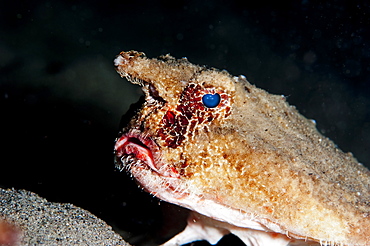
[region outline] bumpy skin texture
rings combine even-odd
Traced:
[[[118,166],[129,171],[143,188],[160,198],[240,228],[275,232],[288,235],[287,239],[301,239],[336,245],[370,245],[370,172],[349,153],[344,153],[335,146],[333,142],[318,132],[313,121],[307,119],[285,101],[284,96],[272,95],[248,83],[243,76],[233,77],[226,72],[191,64],[185,58],[177,60],[168,55],[155,59],[147,59],[143,53],[132,51],[120,53],[115,60],[116,69],[121,76],[142,87],[147,100],[127,126],[121,131],[115,147]],[[202,95],[217,93],[221,96],[219,106],[208,108],[202,104]]]

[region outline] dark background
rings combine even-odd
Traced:
[[[302,114],[317,121],[318,129],[333,140],[343,151],[351,151],[365,166],[370,164],[369,138],[370,126],[370,36],[370,8],[368,3],[363,1],[290,1],[271,3],[263,1],[179,1],[71,1],[53,0],[49,1],[9,1],[0,3],[0,128],[1,152],[0,186],[8,188],[20,188],[35,192],[51,201],[72,203],[88,210],[105,220],[132,243],[138,244],[151,234],[155,234],[161,223],[161,210],[156,199],[138,189],[136,185],[126,174],[114,171],[113,148],[121,115],[140,97],[140,90],[119,77],[113,66],[113,59],[120,51],[136,50],[145,52],[149,58],[168,53],[176,57],[186,57],[193,63],[204,64],[226,70],[235,75],[243,74],[252,83],[273,93],[287,95],[289,103],[295,105]],[[225,238],[218,245],[230,245],[230,238]],[[201,242],[194,245],[208,245]]]

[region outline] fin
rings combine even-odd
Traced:
[[[200,214],[192,211],[189,215],[187,221],[187,225],[185,229],[174,237],[165,243],[160,246],[176,246],[185,244],[196,241],[205,240],[209,242],[210,244],[214,245],[225,235],[229,234],[231,232],[222,227],[218,227],[214,222],[220,223],[224,224],[223,223],[210,218]]]
[[[181,232],[160,246],[177,246],[187,244],[195,241],[199,241],[203,240],[208,241],[211,245],[215,245],[225,235],[232,233],[241,239],[246,245],[251,246],[307,246],[312,245],[318,246],[320,243],[310,241],[289,239],[286,235],[278,233],[238,227],[232,225],[225,222],[219,221],[193,211],[191,211],[188,216],[186,228]]]

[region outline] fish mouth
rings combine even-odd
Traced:
[[[159,146],[149,137],[145,137],[139,132],[134,131],[130,131],[125,133],[120,137],[116,140],[115,146],[116,166],[121,170],[125,168],[132,169],[134,166],[143,169],[150,169],[155,172],[161,176],[177,178],[179,177],[178,173],[175,168],[165,164],[160,161],[159,154]]]

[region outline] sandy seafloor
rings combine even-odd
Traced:
[[[28,245],[26,246],[37,245],[84,245],[129,246],[118,234],[114,232],[110,226],[87,211],[67,203],[54,203],[42,198],[31,192],[23,190],[6,189],[0,189],[0,213],[2,220],[2,225],[0,231],[0,245],[5,246]],[[4,220],[8,223],[5,231]]]
[[[260,1],[249,3],[214,1],[67,1],[53,0],[49,1],[8,1],[1,4],[0,11],[0,93],[1,187],[30,190],[51,202],[70,203],[87,210],[108,223],[127,240],[136,245],[154,238],[162,220],[162,211],[158,200],[141,191],[127,175],[115,171],[113,161],[113,147],[121,115],[140,97],[140,90],[119,77],[113,66],[113,59],[122,50],[136,50],[145,52],[150,58],[169,53],[177,58],[186,57],[193,63],[204,64],[226,70],[235,75],[244,74],[250,82],[275,94],[282,94],[307,117],[316,120],[318,129],[333,140],[343,151],[350,151],[365,165],[370,166],[370,95],[370,29],[370,5],[361,1],[287,1],[283,4]],[[241,244],[229,236],[217,245],[222,245]],[[193,245],[208,245],[200,242]]]

